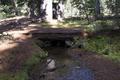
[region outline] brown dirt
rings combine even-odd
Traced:
[[[17,40],[16,38],[15,41],[7,41],[2,43],[2,45],[0,45],[0,55],[1,59],[0,57],[1,63],[0,65],[1,69],[2,70],[7,70],[14,71],[20,68],[21,68],[21,66],[24,61],[27,57],[31,55],[32,51],[34,51],[34,48],[32,47],[31,40],[27,38],[27,37],[26,35],[26,39],[24,35],[19,36],[20,37],[19,40],[17,36]]]
[[[84,58],[83,59],[91,69],[93,69],[95,76],[96,80],[120,80],[120,65],[116,64],[111,61],[97,55],[96,56],[94,55],[92,56],[91,56]]]
[[[20,18],[7,19],[0,21],[0,33],[5,33],[5,37],[7,33],[9,35],[11,36],[8,36],[13,38],[11,39],[9,39],[9,38],[2,41],[0,39],[0,71],[15,71],[23,67],[22,66],[22,65],[27,58],[36,50],[33,46],[31,38],[31,35],[24,35],[27,33],[30,31],[31,31],[32,27],[31,29],[27,26],[31,23],[27,23],[29,21],[28,20],[26,17],[20,17],[22,18],[18,17]],[[20,25],[15,25],[17,24],[13,22],[17,21],[15,20],[18,19],[18,22],[22,24]],[[26,23],[28,24],[26,24],[26,25],[22,23]]]
[[[120,80],[120,63],[119,62],[115,62],[110,59],[109,59],[102,55],[97,54],[93,52],[84,51],[78,50],[77,51],[75,50],[78,56],[80,56],[80,61],[85,64],[85,65],[91,69],[92,69],[92,70],[95,75],[95,80]]]

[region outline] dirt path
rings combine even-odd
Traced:
[[[3,39],[1,40],[0,41],[0,71],[8,70],[13,71],[14,69],[14,71],[21,68],[21,66],[27,58],[28,57],[33,53],[35,49],[34,48],[32,43],[31,36],[29,35],[24,35],[33,29],[32,28],[27,26],[31,23],[27,23],[30,21],[25,17],[18,17],[16,18],[1,20],[0,23],[0,39]],[[16,26],[16,22],[15,22],[17,19],[18,23],[22,23],[17,25]],[[5,40],[4,38],[5,36]]]
[[[76,55],[80,56],[81,63],[82,62],[86,65],[84,66],[88,66],[91,70],[92,69],[95,75],[95,80],[120,80],[120,63],[115,62],[109,59],[104,57],[105,56],[99,55],[95,54],[97,53],[87,52],[88,51],[85,52],[78,50],[75,52],[79,54]]]

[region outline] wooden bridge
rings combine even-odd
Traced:
[[[47,40],[45,39],[50,40],[65,40],[74,39],[72,38],[78,36],[79,37],[83,36],[84,31],[82,30],[84,29],[78,28],[68,28],[70,29],[62,28],[42,28],[35,30],[29,33],[32,34],[33,37],[36,38],[43,40]]]

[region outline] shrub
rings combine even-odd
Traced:
[[[0,5],[0,19],[3,19],[9,17],[13,17],[14,15],[12,13],[13,11],[11,6],[4,5]]]
[[[110,50],[110,44],[107,42],[109,42],[109,38],[100,36],[96,36],[98,37],[87,39],[86,42],[85,48],[88,50],[100,53],[108,53]]]
[[[114,29],[116,27],[113,27],[114,23],[112,20],[99,20],[95,21],[90,23],[91,24],[85,25],[85,26],[88,32],[89,31],[98,31],[108,29]]]
[[[0,80],[28,80],[28,78],[27,71],[18,71],[16,74],[12,73],[8,73],[0,74]]]
[[[29,76],[28,73],[29,69],[38,63],[43,59],[47,57],[48,53],[47,52],[42,50],[37,50],[39,51],[36,50],[23,64],[22,68],[19,70],[16,71],[18,72],[8,72],[0,73],[0,80],[28,80]],[[33,47],[36,48],[40,48],[34,44]],[[16,57],[12,55],[11,57],[15,58]]]
[[[95,36],[97,37],[88,38],[85,43],[85,48],[84,46],[85,50],[96,52],[100,54],[106,55],[107,57],[118,60],[119,62],[120,60],[120,40],[119,42],[120,38],[120,37],[112,37],[112,38],[105,36]]]
[[[48,53],[44,51],[40,51],[42,52],[35,53],[26,61],[25,66],[28,67],[38,63],[43,59],[47,57],[48,55]]]

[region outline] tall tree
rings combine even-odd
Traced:
[[[100,17],[101,12],[100,11],[100,0],[95,0],[95,16],[96,18]]]
[[[18,10],[17,6],[18,8],[17,0],[11,0],[14,10],[15,15],[18,16],[19,15]]]
[[[35,16],[35,4],[34,0],[30,0],[28,1],[29,13],[29,17],[34,18]]]

